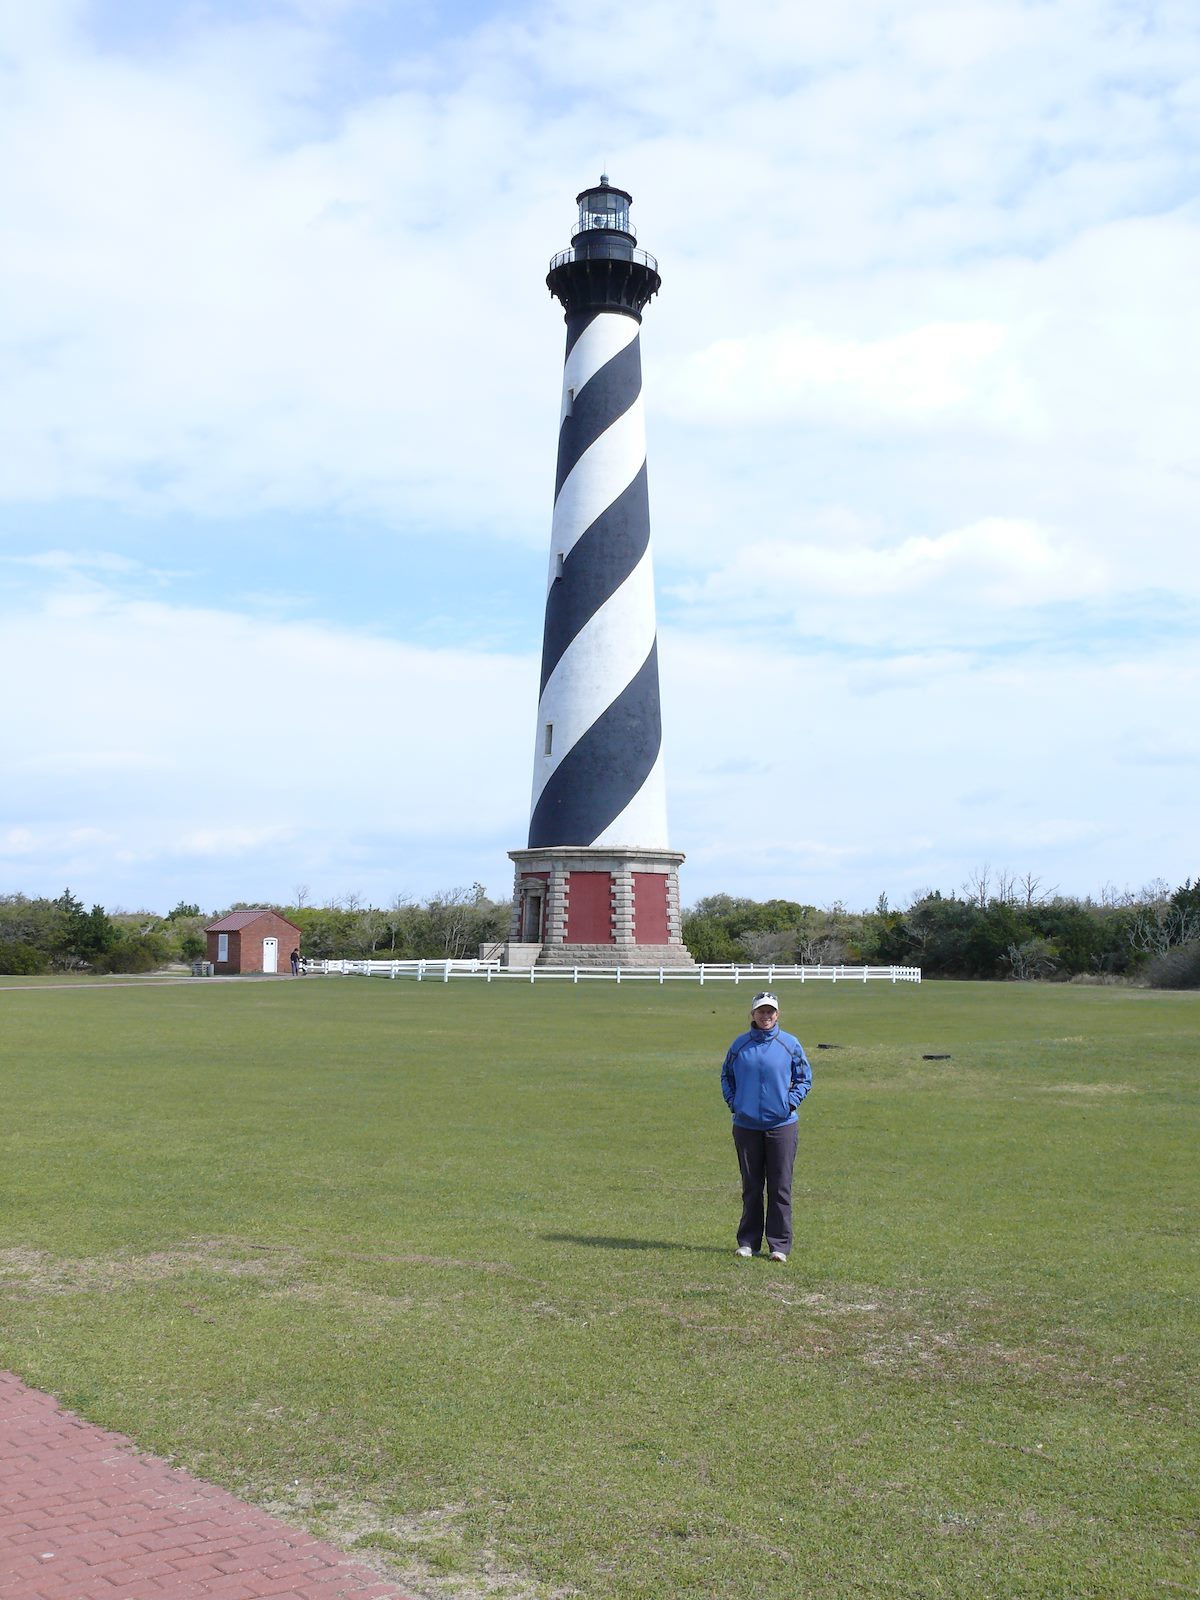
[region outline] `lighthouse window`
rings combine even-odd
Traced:
[[[555,580],[561,579],[564,575],[564,556],[563,552],[556,552],[555,557]]]
[[[587,193],[581,198],[579,208],[579,226],[582,231],[591,228],[629,230],[628,205],[622,196],[609,191],[593,191]]]
[[[553,723],[546,723],[544,733],[544,755],[548,756],[552,753],[553,731]]]

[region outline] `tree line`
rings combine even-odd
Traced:
[[[1135,892],[1107,890],[1096,899],[1058,895],[1030,874],[1020,879],[984,869],[954,894],[929,889],[897,909],[882,894],[872,911],[857,912],[778,899],[762,901],[719,893],[701,899],[683,913],[683,940],[696,959],[707,963],[916,965],[929,978],[1026,979],[1134,979],[1163,987],[1200,987],[1200,879],[1173,889],[1160,879]],[[55,899],[0,895],[0,973],[32,975],[56,971],[138,973],[206,955],[205,925],[227,912],[256,904],[244,901],[205,915],[196,904],[181,902],[165,915],[85,907],[68,888]],[[307,905],[307,891],[298,887],[294,904],[269,905],[300,928],[302,950],[308,958],[461,959],[508,938],[510,907],[475,884],[417,901],[400,895],[382,909],[349,894],[322,906]]]
[[[683,939],[697,961],[718,962],[914,965],[931,978],[1015,979],[1128,978],[1163,987],[1200,987],[1200,881],[1189,880],[1173,890],[1159,879],[1137,892],[1107,890],[1098,898],[1077,898],[1043,890],[1036,876],[992,875],[986,867],[957,893],[929,890],[917,895],[903,908],[893,908],[883,894],[870,912],[849,912],[840,904],[824,908],[778,899],[761,902],[720,894],[701,899],[683,915]]]
[[[421,903],[399,895],[385,909],[361,904],[353,894],[321,907],[302,905],[276,909],[301,928],[303,954],[311,958],[421,959],[461,959],[477,956],[480,947],[500,943],[508,939],[512,902],[492,900],[479,882],[471,886],[438,893]]]
[[[305,893],[297,892],[298,905],[243,901],[205,915],[197,904],[180,902],[168,913],[109,911],[97,903],[89,912],[69,888],[56,898],[0,895],[0,973],[34,975],[52,972],[136,973],[151,971],[174,962],[187,963],[206,956],[205,926],[230,911],[264,904],[301,928],[301,947],[307,957],[457,958],[476,955],[480,946],[507,938],[511,904],[490,899],[480,884],[434,895],[422,904],[398,895],[386,909],[363,904],[359,896],[349,895],[319,908],[304,904]]]

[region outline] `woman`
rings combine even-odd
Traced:
[[[722,1093],[733,1115],[733,1137],[741,1173],[743,1208],[737,1235],[736,1255],[746,1259],[761,1252],[764,1234],[764,1187],[766,1192],[765,1233],[771,1262],[785,1263],[792,1248],[791,1185],[798,1135],[798,1107],[811,1089],[811,1068],[800,1042],[778,1028],[779,1003],[774,993],[760,992],[752,998],[750,1030],[735,1038],[725,1058],[721,1073]]]

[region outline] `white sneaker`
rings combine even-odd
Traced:
[[[742,1258],[749,1258],[754,1254],[749,1246],[741,1245],[735,1249],[735,1255]]]
[[[787,1254],[779,1250],[771,1250],[768,1258],[770,1262],[785,1263],[788,1259]]]

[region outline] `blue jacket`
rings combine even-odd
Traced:
[[[754,1027],[734,1039],[722,1066],[721,1081],[724,1098],[733,1113],[734,1126],[762,1130],[775,1128],[797,1121],[797,1108],[810,1091],[812,1080],[811,1068],[802,1046],[795,1037],[780,1030],[777,1024],[766,1032]]]

